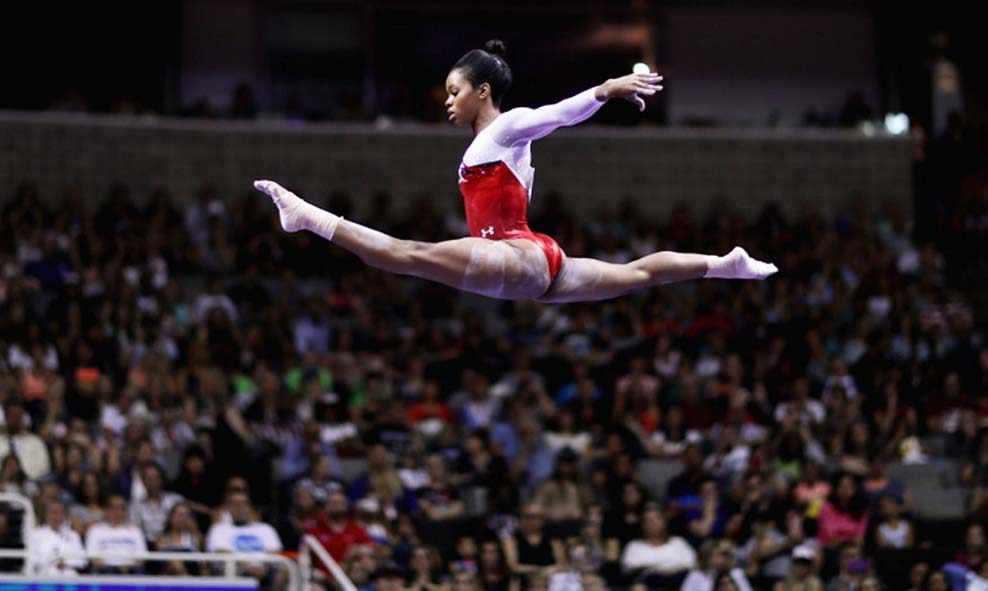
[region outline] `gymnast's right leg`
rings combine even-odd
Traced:
[[[271,197],[278,208],[282,227],[289,232],[308,230],[355,254],[368,265],[393,273],[418,277],[466,291],[500,299],[520,300],[538,297],[548,289],[548,265],[540,249],[528,241],[495,241],[478,238],[465,238],[437,243],[429,243],[399,239],[325,211],[309,203],[272,181],[255,181],[254,186]]]

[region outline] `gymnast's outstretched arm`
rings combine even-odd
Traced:
[[[491,132],[498,143],[504,146],[516,145],[542,138],[560,127],[575,125],[591,117],[609,98],[622,98],[638,105],[640,110],[644,110],[645,104],[642,96],[652,96],[663,88],[659,84],[663,78],[657,74],[632,74],[619,78],[610,80],[557,103],[536,108],[515,108],[500,115],[492,125]]]

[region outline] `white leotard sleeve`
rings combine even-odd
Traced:
[[[506,147],[527,143],[543,137],[560,127],[574,125],[588,119],[607,101],[600,101],[595,96],[596,86],[574,96],[553,104],[534,109],[528,108],[516,108],[506,112],[497,118],[492,126],[493,139],[499,144]]]

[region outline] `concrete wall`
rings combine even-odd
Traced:
[[[80,188],[86,200],[99,201],[112,181],[128,183],[139,201],[158,185],[169,188],[178,202],[191,199],[202,182],[212,181],[232,200],[248,189],[253,178],[274,178],[304,196],[323,198],[333,189],[345,189],[354,199],[358,216],[374,191],[391,191],[397,207],[425,191],[442,211],[462,207],[456,184],[456,167],[471,137],[463,130],[422,126],[381,129],[363,125],[295,126],[280,122],[256,123],[138,120],[0,112],[0,200],[6,200],[20,180],[36,180],[46,200],[56,199],[68,184]],[[569,209],[585,217],[630,195],[637,199],[646,215],[664,215],[678,202],[687,201],[700,213],[718,198],[728,198],[739,211],[752,215],[767,201],[776,200],[793,213],[808,205],[828,211],[842,206],[855,194],[874,204],[889,198],[911,205],[910,144],[907,139],[839,131],[759,131],[626,129],[585,127],[561,131],[533,145],[533,161],[537,171],[533,210],[539,210],[539,197],[552,189],[562,192]]]

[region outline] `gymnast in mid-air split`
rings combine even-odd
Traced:
[[[609,80],[555,104],[535,108],[515,108],[502,113],[499,106],[513,78],[504,56],[504,44],[495,40],[465,54],[451,69],[446,80],[448,119],[457,126],[471,126],[474,136],[459,165],[459,182],[471,237],[433,243],[397,239],[314,206],[271,180],[256,180],[255,187],[270,196],[278,208],[282,227],[289,232],[308,230],[359,256],[366,264],[397,274],[414,276],[492,298],[560,303],[611,299],[653,285],[703,278],[762,279],[778,271],[775,265],[753,259],[739,246],[724,256],[666,252],[658,252],[621,265],[588,258],[567,257],[553,238],[530,230],[526,219],[535,174],[531,162],[531,143],[562,126],[570,126],[586,120],[611,98],[622,98],[645,110],[645,98],[662,91],[662,77],[656,74],[633,74]]]

